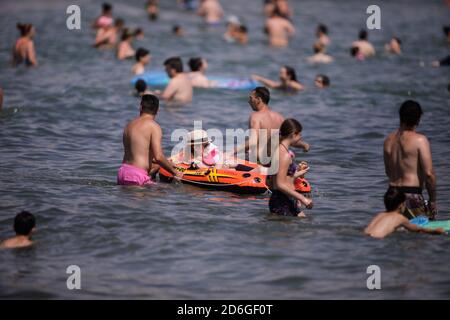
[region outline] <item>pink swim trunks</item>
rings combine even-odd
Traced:
[[[124,162],[118,170],[117,181],[118,185],[139,185],[137,186],[151,185],[155,184],[148,175],[148,173],[143,169],[125,163]]]

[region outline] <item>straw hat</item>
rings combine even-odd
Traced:
[[[204,130],[194,130],[190,132],[189,132],[187,136],[187,144],[192,145],[198,145],[206,143],[211,141],[208,136],[207,132]]]

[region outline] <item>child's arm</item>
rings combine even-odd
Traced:
[[[444,229],[443,228],[431,229],[420,227],[416,225],[411,223],[405,218],[406,221],[402,223],[402,226],[406,228],[408,231],[413,232],[423,233],[439,235],[444,234],[446,233]]]

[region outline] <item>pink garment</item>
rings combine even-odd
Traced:
[[[202,159],[205,164],[209,166],[214,166],[219,160],[219,152],[218,147],[211,143],[210,144],[204,151],[203,155],[203,159]]]
[[[97,25],[99,28],[108,27],[112,25],[113,23],[113,19],[110,17],[104,16],[100,16],[97,21]]]
[[[117,185],[139,185],[137,186],[151,185],[155,184],[148,175],[148,174],[144,169],[140,168],[124,163],[120,167],[118,171],[117,180]]]

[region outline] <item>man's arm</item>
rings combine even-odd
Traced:
[[[424,136],[419,138],[419,159],[422,173],[425,174],[426,180],[426,188],[428,192],[430,202],[435,204],[436,200],[436,178],[432,163],[432,159],[430,145],[428,139]]]
[[[260,82],[266,86],[272,89],[276,89],[276,88],[280,87],[281,84],[280,83],[263,77],[258,75],[252,75],[251,78],[256,81]]]
[[[152,129],[151,140],[151,145],[153,156],[156,162],[162,167],[174,175],[177,175],[177,172],[173,166],[166,158],[164,155],[162,148],[162,131],[158,124]],[[152,164],[153,163],[148,164],[151,166]]]
[[[384,161],[385,171],[386,176],[390,179],[391,174],[390,170],[389,159],[389,155],[387,151],[387,143],[388,139],[386,139],[383,146],[383,157]]]
[[[286,19],[287,24],[286,22],[286,29],[288,33],[289,37],[293,37],[294,36],[296,31],[295,28],[292,23],[287,20]]]
[[[306,142],[302,140],[301,140],[291,146],[298,148],[301,148],[305,151],[303,152],[308,152],[310,149],[310,145]]]
[[[177,91],[177,89],[176,85],[173,80],[171,80],[163,92],[161,96],[161,99],[168,101],[172,100]]]

